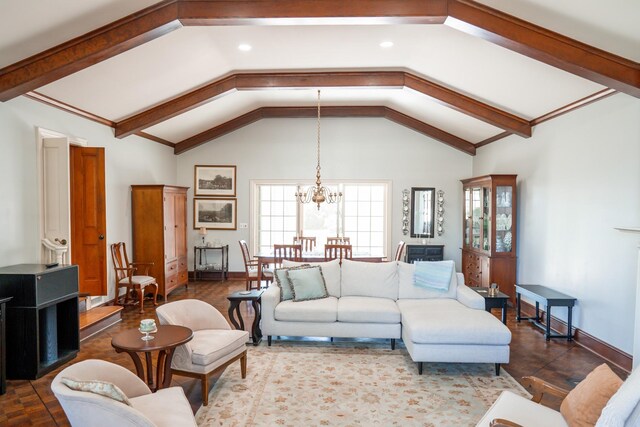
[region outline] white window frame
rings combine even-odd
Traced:
[[[250,227],[249,246],[254,254],[258,252],[259,230],[259,214],[258,209],[260,205],[258,186],[263,185],[296,185],[304,189],[313,183],[309,181],[286,179],[261,179],[259,180],[250,180],[250,192],[249,215]],[[392,231],[391,227],[392,221],[392,181],[388,180],[363,180],[333,180],[324,182],[330,187],[335,188],[340,184],[346,185],[353,184],[381,184],[385,186],[385,197],[384,204],[385,220],[383,236],[383,254],[388,259],[390,252],[391,254],[389,245]],[[344,230],[344,202],[341,200],[339,210],[339,230]],[[297,208],[296,229],[299,230],[301,226],[301,209],[299,205]],[[318,245],[323,244],[323,242],[318,242]]]

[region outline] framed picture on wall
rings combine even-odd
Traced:
[[[203,227],[207,229],[218,230],[237,230],[237,200],[228,198],[208,199],[194,198],[194,229],[199,229]]]
[[[236,197],[236,165],[195,165],[194,180],[195,196],[230,197]]]

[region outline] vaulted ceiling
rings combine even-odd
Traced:
[[[53,3],[36,0],[4,0],[0,5],[5,21],[0,29],[0,93],[2,102],[24,95],[113,127],[116,138],[136,134],[174,147],[177,154],[265,117],[315,117],[316,89],[322,88],[322,115],[338,117],[384,117],[472,155],[477,148],[511,134],[527,139],[541,122],[617,92],[640,98],[640,2],[581,0],[485,0],[481,3],[468,0],[169,0],[157,3],[149,0],[59,0]],[[251,45],[250,51],[238,50],[240,44]],[[391,42],[394,46],[382,47],[381,42]]]

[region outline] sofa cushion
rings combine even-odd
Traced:
[[[343,296],[338,301],[338,321],[342,322],[359,323],[400,323],[401,317],[397,304],[394,300],[386,298],[349,296]]]
[[[560,412],[571,427],[583,427],[594,426],[600,416],[603,409],[607,403],[618,390],[622,384],[622,380],[610,369],[608,365],[603,363],[588,374],[586,378],[579,383],[576,387],[572,389],[563,401],[560,408]]]
[[[607,404],[602,411],[601,415],[595,427],[623,427],[640,426],[640,369],[635,369],[624,382]]]
[[[503,391],[491,407],[477,424],[476,427],[489,427],[492,420],[499,418],[508,420],[523,426],[567,427],[567,424],[560,413],[550,408],[532,401],[509,391]]]
[[[278,304],[275,309],[275,319],[279,321],[308,322],[337,322],[337,313],[338,299],[334,297],[330,296],[326,298],[307,301],[296,302],[292,301],[284,301]]]
[[[326,262],[317,262],[313,263],[305,262],[298,262],[287,260],[283,260],[282,267],[292,267],[304,265],[320,266],[321,268],[328,294],[337,298],[341,296],[340,292],[341,272],[339,260],[334,260]]]
[[[133,407],[141,412],[152,421],[154,425],[162,427],[185,426],[197,426],[191,407],[181,387],[169,387],[171,388],[161,389],[154,393],[145,395],[130,399]]]
[[[457,294],[458,275],[455,273],[451,275],[451,280],[447,291],[444,291],[420,287],[415,285],[414,277],[415,273],[415,265],[399,261],[398,264],[398,280],[399,284],[398,297],[401,299],[418,299],[451,298],[455,299]]]
[[[342,265],[342,277],[341,296],[363,296],[385,298],[396,300],[398,297],[398,287],[397,264],[395,261],[391,262],[378,263],[343,260]]]
[[[205,366],[246,345],[249,338],[249,332],[240,330],[222,330],[207,329],[193,332],[193,339],[188,343],[192,350],[192,364],[199,365]]]
[[[293,292],[293,301],[297,302],[324,298],[328,297],[328,295],[324,279],[321,272],[321,267],[317,266],[310,266],[308,267],[292,268],[287,271],[287,276],[291,284]]]
[[[401,299],[396,301],[402,316],[402,324],[407,336],[415,343],[422,344],[461,344],[484,345],[508,345],[511,340],[511,332],[502,322],[486,311],[468,308],[456,300],[450,299]]]

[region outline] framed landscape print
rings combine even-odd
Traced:
[[[194,182],[195,196],[232,197],[236,197],[236,166],[200,165],[195,165]]]
[[[236,222],[237,218],[237,200],[228,198],[226,199],[221,198],[215,199],[202,199],[194,198],[194,229],[199,229],[203,227],[207,229],[220,230],[236,230],[237,226]]]

